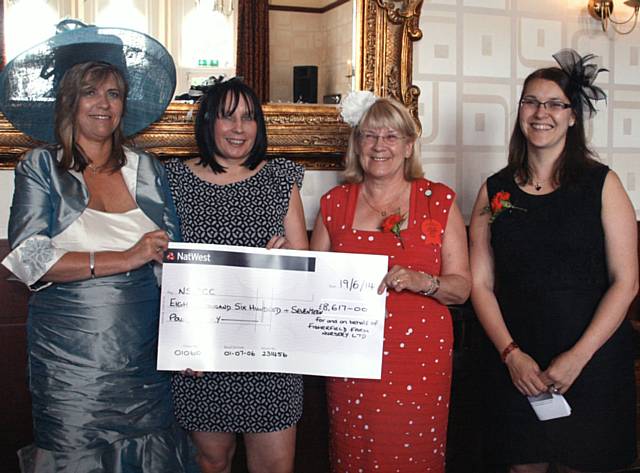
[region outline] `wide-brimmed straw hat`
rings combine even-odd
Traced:
[[[77,64],[92,61],[107,62],[119,68],[127,81],[129,89],[122,123],[125,136],[130,136],[142,130],[161,117],[172,99],[176,84],[176,69],[171,55],[157,40],[143,33],[134,30],[119,28],[88,26],[76,20],[65,20],[58,25],[58,33],[46,41],[27,50],[8,63],[0,75],[0,109],[6,117],[17,129],[39,141],[50,143],[55,142],[54,117],[56,92],[61,78],[68,69]]]

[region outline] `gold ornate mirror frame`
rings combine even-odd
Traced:
[[[423,37],[418,23],[423,0],[384,1],[380,0],[355,0],[357,5],[356,30],[359,41],[354,43],[357,51],[356,76],[356,89],[369,90],[380,96],[392,96],[407,106],[418,123],[417,102],[420,90],[412,84],[412,64],[413,42]],[[303,164],[309,169],[341,169],[341,157],[346,149],[350,128],[340,120],[338,107],[329,105],[306,105],[269,103],[264,105],[270,155],[285,156]],[[152,152],[160,157],[181,156],[188,157],[197,155],[197,149],[193,133],[195,106],[190,104],[172,103],[159,121],[132,138],[132,144]],[[0,168],[12,168],[19,156],[39,144],[17,130],[0,113]]]

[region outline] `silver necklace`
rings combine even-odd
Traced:
[[[91,171],[93,177],[94,176],[95,176],[103,170],[107,165],[107,163],[102,164],[97,166],[90,162],[87,164],[87,168]]]

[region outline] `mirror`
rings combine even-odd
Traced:
[[[355,90],[372,90],[378,96],[391,96],[404,103],[418,122],[417,103],[420,90],[411,84],[412,68],[413,42],[423,37],[418,25],[422,0],[385,1],[381,0],[354,0],[356,4],[356,14],[354,54]],[[303,164],[309,169],[340,169],[342,156],[346,149],[350,128],[340,120],[338,107],[330,105],[318,105],[267,103],[264,107],[269,143],[268,154],[276,156],[285,156]],[[198,155],[193,133],[194,112],[196,105],[172,103],[161,119],[131,140],[134,146],[141,147],[162,157],[179,156],[187,157]],[[37,144],[15,128],[0,114],[0,168],[12,167],[19,156]]]
[[[353,89],[353,45],[355,8],[356,0],[315,0],[315,8],[302,7],[302,2],[289,0],[269,0],[269,83],[270,101],[277,103],[291,103],[295,102],[335,104]]]

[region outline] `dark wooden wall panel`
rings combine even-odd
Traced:
[[[0,407],[0,463],[2,470],[7,473],[18,472],[18,465],[16,451],[20,448],[32,442],[31,404],[27,386],[26,368],[27,364],[26,345],[26,320],[29,291],[22,283],[7,281],[10,273],[0,264],[0,374],[2,381],[2,388]],[[7,240],[0,240],[0,262],[9,251]]]

